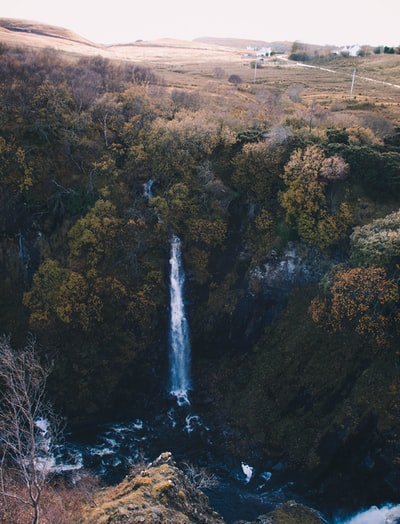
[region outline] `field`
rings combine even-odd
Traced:
[[[195,92],[214,94],[219,101],[222,95],[229,104],[242,97],[259,101],[268,93],[275,91],[289,96],[300,103],[300,107],[316,108],[320,111],[340,112],[341,116],[372,111],[400,126],[400,55],[375,54],[371,53],[364,57],[350,58],[332,58],[310,66],[288,60],[286,54],[277,54],[258,62],[254,69],[255,58],[246,47],[249,41],[221,41],[210,39],[187,41],[164,39],[150,42],[142,41],[126,44],[107,46],[90,42],[66,29],[20,20],[0,19],[0,43],[13,46],[24,46],[56,50],[72,59],[83,55],[102,56],[111,60],[132,62],[150,67],[167,87],[181,88]],[[241,78],[241,85],[234,85],[227,80],[232,74]],[[290,49],[290,43],[285,42],[286,49]],[[355,74],[353,89],[352,82],[354,70]]]

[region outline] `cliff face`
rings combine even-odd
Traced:
[[[229,420],[241,430],[247,431],[256,442],[255,447],[243,440],[231,446],[236,449],[243,444],[242,454],[249,456],[258,446],[275,462],[284,462],[291,471],[304,473],[302,487],[313,500],[319,500],[319,507],[329,508],[342,506],[354,511],[374,501],[396,500],[398,496],[398,406],[394,396],[399,392],[399,378],[396,353],[377,350],[352,332],[330,334],[316,330],[307,312],[307,306],[313,293],[313,288],[303,287],[292,291],[286,308],[276,322],[265,330],[253,351],[233,356],[229,361],[204,361],[199,380],[205,389],[208,383],[211,408],[218,405],[215,420]]]

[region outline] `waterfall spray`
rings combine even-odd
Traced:
[[[183,293],[185,277],[181,259],[181,243],[179,238],[174,235],[171,240],[170,273],[170,390],[170,394],[176,397],[178,405],[190,404],[188,397],[188,393],[191,388],[190,379],[190,352],[189,327],[185,312]]]

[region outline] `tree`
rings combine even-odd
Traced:
[[[271,198],[274,194],[278,185],[279,173],[283,166],[282,152],[280,148],[271,148],[264,142],[245,144],[241,150],[233,159],[234,172],[232,176],[233,183],[236,189],[249,193],[258,200],[263,202]]]
[[[23,304],[29,309],[30,313],[29,322],[31,327],[37,330],[49,329],[53,324],[56,317],[55,313],[56,309],[59,304],[60,288],[68,278],[70,270],[61,267],[57,261],[50,259],[46,259],[39,267],[34,275],[31,290],[25,293],[23,299]]]
[[[243,81],[241,77],[240,76],[236,74],[233,74],[229,76],[228,81],[230,83],[237,86],[241,84]]]
[[[291,156],[281,176],[288,189],[280,194],[280,202],[286,213],[286,221],[295,227],[301,239],[305,241],[314,243],[323,249],[333,245],[345,236],[352,219],[349,205],[345,202],[340,202],[338,183],[344,179],[347,173],[347,164],[338,156],[326,157],[322,149],[311,144],[303,150],[298,148]]]
[[[386,272],[382,267],[354,268],[348,269],[338,266],[333,271],[325,280],[326,285],[325,296],[314,298],[309,309],[314,321],[334,332],[341,331],[346,325],[354,328],[357,333],[373,340],[380,346],[385,345],[390,329],[398,320],[399,307],[398,309],[399,293],[398,284],[387,276]]]
[[[113,258],[115,247],[114,241],[117,234],[121,227],[121,221],[118,217],[116,208],[113,203],[108,200],[103,199],[99,199],[84,217],[78,220],[69,231],[69,238],[70,258],[74,266],[86,268],[87,275],[94,276],[96,275],[102,262],[106,264]]]
[[[27,159],[27,155],[23,147],[16,145],[14,141],[7,142],[4,138],[0,137],[0,182],[2,189],[9,188],[16,193],[26,191],[33,185],[33,170]]]
[[[46,383],[50,370],[39,363],[35,350],[35,339],[30,339],[22,351],[16,351],[11,348],[9,337],[3,336],[0,340],[0,386],[1,394],[0,417],[0,496],[11,498],[30,508],[32,524],[39,524],[41,495],[49,476],[56,439],[60,431],[60,424],[45,397]],[[23,485],[23,490],[17,488]]]
[[[151,163],[153,173],[162,179],[169,179],[177,176],[186,178],[203,162],[207,159],[218,146],[234,144],[235,135],[213,115],[204,110],[194,111],[182,110],[175,114],[173,119],[157,118],[152,123],[150,131],[145,139],[146,152]]]
[[[354,263],[361,265],[375,265],[387,267],[395,267],[400,261],[400,211],[396,211],[384,217],[377,219],[366,225],[360,227],[356,227],[350,237],[351,245],[351,258]]]

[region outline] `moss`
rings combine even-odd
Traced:
[[[170,524],[183,524],[187,523],[200,524],[223,524],[224,520],[210,508],[207,497],[193,485],[181,470],[177,468],[170,453],[164,453],[150,465],[127,476],[119,485],[107,488],[101,491],[96,498],[94,506],[85,509],[82,520],[82,524],[128,524],[145,523],[152,524],[164,522]]]
[[[321,524],[325,522],[317,512],[293,501],[289,501],[284,504],[269,514],[264,517],[259,518],[257,522],[263,518],[262,522],[269,524]]]
[[[160,500],[165,501],[168,494],[170,494],[173,488],[173,484],[171,479],[167,479],[154,485],[152,492],[155,498]]]

